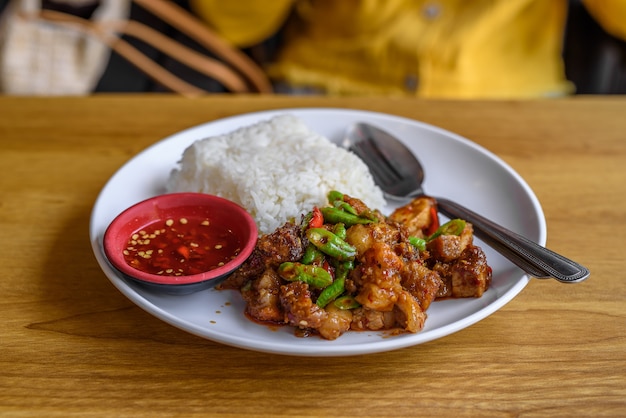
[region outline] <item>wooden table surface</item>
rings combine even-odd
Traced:
[[[0,98],[0,416],[91,416],[347,416],[351,417],[452,416],[626,416],[626,247],[623,235],[626,230],[626,97],[583,97],[545,101],[432,101],[384,98],[356,98],[217,96],[189,99],[166,95],[131,96],[105,95],[86,98]],[[308,358],[274,355],[233,348],[197,337],[164,323],[133,304],[112,285],[100,269],[92,253],[88,232],[89,217],[96,197],[107,180],[126,161],[151,144],[182,129],[219,118],[257,110],[293,107],[339,107],[387,112],[427,122],[463,135],[497,154],[527,181],[541,202],[548,224],[548,246],[590,268],[591,278],[573,286],[535,278],[515,299],[491,316],[462,331],[425,344],[384,353],[339,358]]]

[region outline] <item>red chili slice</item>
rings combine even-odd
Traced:
[[[314,207],[312,213],[312,217],[308,225],[309,228],[320,228],[323,226],[324,222],[323,214],[322,213],[318,207]]]

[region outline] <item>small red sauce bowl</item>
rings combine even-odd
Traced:
[[[220,283],[249,257],[255,247],[258,233],[254,220],[248,212],[234,202],[217,196],[200,193],[174,193],[156,196],[138,203],[125,210],[114,219],[104,234],[104,252],[110,263],[125,276],[151,288],[175,294],[186,294],[213,287]]]

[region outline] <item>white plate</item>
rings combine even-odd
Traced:
[[[116,215],[134,203],[163,192],[163,185],[187,146],[198,139],[228,132],[280,114],[289,113],[301,118],[313,130],[338,142],[347,126],[355,121],[368,121],[400,137],[422,162],[426,171],[425,191],[434,195],[450,198],[543,245],[546,240],[545,218],[538,200],[528,185],[513,169],[493,154],[469,140],[436,127],[405,118],[379,113],[342,109],[313,108],[309,109],[287,109],[254,113],[231,117],[200,125],[175,134],[151,146],[126,163],[108,182],[97,199],[91,217],[90,236],[94,253],[102,269],[111,282],[133,302],[154,316],[180,329],[219,343],[257,351],[302,356],[346,356],[387,351],[424,343],[461,330],[494,313],[521,292],[530,279],[525,273],[478,240],[493,270],[493,286],[480,298],[446,300],[433,303],[429,309],[425,328],[419,333],[393,336],[377,332],[349,332],[332,342],[317,337],[297,338],[290,327],[271,328],[254,323],[244,316],[244,304],[238,292],[209,290],[183,296],[156,293],[124,279],[108,262],[103,253],[102,238],[106,228]],[[382,208],[389,213],[393,207]]]

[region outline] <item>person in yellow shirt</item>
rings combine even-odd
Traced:
[[[566,80],[561,53],[568,5],[567,0],[277,0],[268,1],[248,0],[227,1],[219,0],[190,0],[190,8],[211,27],[234,45],[243,49],[260,44],[279,33],[280,47],[274,59],[267,63],[266,70],[277,85],[286,84],[292,89],[304,88],[329,94],[370,94],[405,95],[434,98],[499,98],[552,97],[574,93],[574,86]],[[583,0],[591,15],[612,35],[626,39],[626,0]]]

